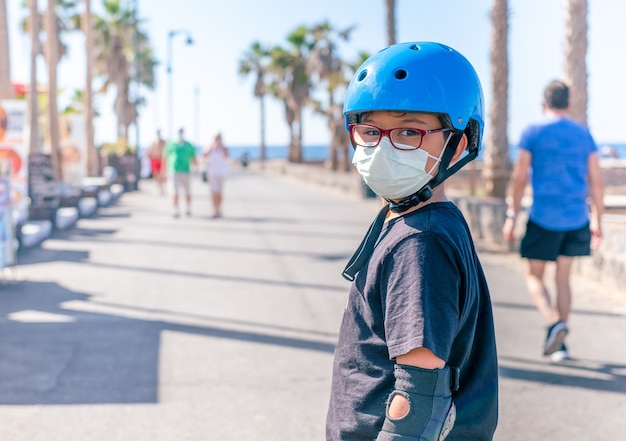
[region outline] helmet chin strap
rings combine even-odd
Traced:
[[[426,201],[432,197],[432,190],[477,156],[478,148],[471,152],[449,168],[448,167],[453,157],[457,147],[464,133],[462,130],[456,130],[445,147],[437,173],[430,181],[419,190],[413,194],[398,201],[387,200],[390,210],[395,213],[402,213],[419,204]]]
[[[411,196],[405,198],[397,202],[386,200],[390,203],[384,206],[380,211],[367,232],[361,243],[347,264],[342,274],[345,279],[353,281],[359,271],[366,263],[370,258],[381,231],[388,212],[390,210],[396,213],[401,213],[417,205],[421,202],[427,201],[432,195],[432,190],[450,176],[476,157],[478,152],[477,148],[462,159],[449,168],[448,166],[453,157],[459,142],[463,135],[463,131],[455,130],[453,135],[447,143],[443,153],[438,171],[431,181]]]

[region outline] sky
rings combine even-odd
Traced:
[[[325,0],[305,1],[283,0],[137,0],[140,20],[151,41],[155,57],[158,61],[156,90],[141,89],[147,104],[141,109],[139,129],[140,144],[146,147],[153,139],[158,128],[168,138],[170,125],[175,133],[181,126],[190,140],[200,146],[208,145],[216,132],[221,132],[225,143],[231,146],[258,146],[260,142],[260,104],[253,96],[254,78],[238,75],[240,61],[253,43],[287,46],[286,36],[299,25],[311,26],[326,20],[338,30],[355,26],[350,42],[339,44],[339,53],[345,60],[354,60],[360,51],[374,53],[386,46],[385,0]],[[515,144],[526,124],[541,119],[542,90],[550,80],[563,77],[565,23],[564,0],[509,0],[510,9],[509,60],[509,143]],[[397,41],[438,41],[457,49],[473,64],[482,82],[485,99],[486,130],[489,130],[488,111],[491,100],[490,67],[489,63],[491,26],[489,15],[493,0],[396,0]],[[626,34],[622,21],[626,13],[626,3],[622,0],[589,1],[588,91],[589,95],[588,122],[598,144],[626,142],[618,114],[626,100],[624,43]],[[19,22],[27,12],[20,6],[23,0],[7,0],[11,49],[11,70],[14,81],[28,83],[30,40],[19,31]],[[73,89],[85,87],[84,38],[78,34],[66,38],[70,52],[59,66],[60,105],[67,101]],[[268,97],[266,101],[266,143],[271,146],[287,146],[289,137],[282,104]],[[96,98],[100,116],[96,122],[96,143],[113,142],[116,137],[112,98],[110,94]],[[329,145],[329,132],[323,117],[306,112],[303,123],[303,145]],[[94,13],[101,11],[101,0],[92,0]],[[41,65],[39,82],[47,83],[45,68]],[[171,80],[172,110],[168,111],[168,93]],[[187,34],[193,38],[193,45],[186,45]],[[170,39],[167,35],[172,31],[182,31]],[[173,70],[169,77],[165,69],[169,63]],[[168,56],[168,42],[172,44],[172,56]],[[40,7],[45,6],[46,0],[39,0]],[[137,136],[131,131],[131,141]]]

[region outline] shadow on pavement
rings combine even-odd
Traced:
[[[509,302],[497,301],[492,301],[493,309],[502,308],[515,309],[527,311],[536,311],[536,307],[531,304],[526,304]],[[571,311],[572,315],[576,314],[577,315],[594,316],[605,317],[620,318],[624,315],[620,313],[616,313],[605,311],[589,310],[585,310],[578,308],[576,308]]]
[[[68,230],[54,232],[54,239],[63,240],[71,240],[74,238],[85,238],[83,237],[95,238],[104,237],[108,240],[110,236],[114,235],[118,231],[115,229],[91,228],[82,228],[78,226],[74,226],[74,227]]]
[[[90,295],[72,291],[52,282],[18,282],[0,291],[0,404],[29,405],[117,403],[152,403],[157,400],[158,356],[160,326],[137,320],[68,310],[62,307],[65,302],[89,302]]]
[[[43,248],[41,243],[32,247],[22,248],[18,249],[18,264],[33,264],[57,261],[66,262],[78,262],[87,260],[89,256],[89,251],[67,250]],[[83,228],[75,226],[68,230],[58,230],[53,232],[53,239],[61,241],[71,241],[80,238],[88,237],[92,240],[101,237],[106,236],[107,240],[118,231],[114,229]]]
[[[626,392],[626,364],[617,364],[576,358],[571,360],[552,364],[515,357],[500,357],[501,362],[508,362],[527,365],[527,368],[506,366],[500,366],[499,372],[501,377],[511,379],[521,380],[533,383],[542,383],[566,387],[581,388],[592,390],[618,393],[622,394]],[[553,369],[558,366],[558,371]]]
[[[139,403],[158,403],[159,361],[162,331],[172,331],[210,337],[332,353],[334,344],[319,340],[210,326],[196,326],[160,320],[152,320],[129,317],[133,311],[118,305],[119,314],[94,312],[99,306],[90,295],[70,290],[56,283],[23,281],[0,287],[0,401],[0,405],[47,405]],[[86,305],[89,310],[72,308],[77,304]]]
[[[19,264],[35,264],[51,262],[78,262],[87,261],[90,252],[81,250],[68,250],[46,249],[41,248],[36,251],[38,252],[21,252],[18,256]]]

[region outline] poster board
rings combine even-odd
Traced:
[[[62,160],[63,161],[62,168],[64,172],[64,180],[73,187],[80,188],[85,177],[87,177],[87,160],[86,129],[85,118],[83,114],[71,114],[62,116],[62,121],[65,129],[61,134],[60,144]]]
[[[36,220],[53,220],[60,201],[59,192],[59,188],[54,176],[51,156],[47,154],[38,153],[28,155],[28,193],[30,198],[29,219]]]
[[[28,192],[28,175],[27,158],[28,140],[26,135],[27,129],[27,102],[23,100],[0,100],[0,159],[7,158],[11,165],[11,174],[10,178],[11,188],[11,201],[13,209],[13,218],[18,224],[24,222],[28,217],[28,207],[29,203]]]
[[[11,191],[11,178],[12,164],[10,159],[3,157],[0,161],[0,269],[2,269],[16,265],[15,246],[14,248],[15,238],[15,228],[12,216]]]

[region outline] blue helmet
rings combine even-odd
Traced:
[[[369,58],[359,67],[347,89],[344,107],[347,129],[349,124],[360,120],[360,115],[366,112],[379,110],[430,113],[438,115],[444,127],[453,128],[465,133],[468,138],[468,150],[476,155],[481,144],[484,126],[484,111],[483,96],[480,81],[473,67],[465,57],[453,49],[443,44],[432,42],[415,42],[397,44],[386,48]]]

